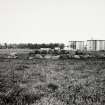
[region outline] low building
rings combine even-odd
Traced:
[[[60,47],[55,47],[54,50],[60,50]]]
[[[50,48],[40,48],[40,50],[44,50],[48,51],[52,49]]]
[[[64,50],[69,50],[69,46],[64,46]]]

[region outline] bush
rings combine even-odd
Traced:
[[[24,70],[30,67],[27,66],[25,65],[19,65],[14,68],[17,70]]]
[[[69,59],[69,56],[66,54],[61,54],[60,57],[60,59]]]
[[[51,83],[49,83],[48,86],[48,88],[52,90],[53,91],[57,90],[58,89],[58,85]]]

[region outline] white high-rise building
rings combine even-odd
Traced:
[[[69,49],[71,50],[75,50],[73,51],[78,50],[84,50],[84,41],[69,41]]]
[[[98,51],[105,50],[105,40],[87,40],[87,50],[90,51]]]

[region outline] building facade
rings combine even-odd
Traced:
[[[105,40],[87,40],[87,50],[90,51],[98,51],[105,50]]]
[[[78,50],[84,50],[84,41],[69,41],[69,50],[75,50],[73,51]]]

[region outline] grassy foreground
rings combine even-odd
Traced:
[[[38,59],[34,60],[20,60],[16,59],[12,60],[2,59],[4,60],[0,60],[0,105],[104,105],[105,103],[105,60],[97,60],[93,59],[89,60],[78,60],[74,59],[70,60],[42,60]]]

